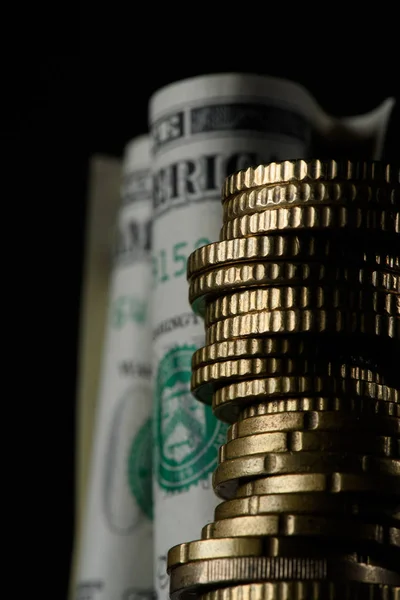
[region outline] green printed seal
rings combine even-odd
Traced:
[[[168,492],[179,492],[197,484],[201,479],[206,479],[216,466],[219,447],[225,442],[226,426],[216,419],[212,412],[211,408],[194,399],[190,391],[191,367],[192,356],[197,346],[175,346],[163,357],[158,366],[155,385],[155,419],[154,423],[156,446],[156,477],[161,488]]]
[[[148,419],[139,430],[133,439],[130,450],[128,460],[128,479],[130,490],[141,510],[149,519],[153,519],[152,479],[152,424],[151,419]]]

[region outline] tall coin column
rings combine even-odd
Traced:
[[[379,163],[359,163],[312,160],[294,160],[243,170],[227,178],[223,192],[223,224],[220,241],[195,251],[188,260],[189,298],[195,312],[206,320],[206,345],[193,354],[191,390],[200,402],[211,406],[216,417],[230,425],[213,478],[214,491],[224,501],[215,508],[215,521],[203,526],[201,540],[181,544],[169,550],[170,593],[173,600],[199,596],[206,600],[394,599],[400,597],[400,472],[399,449],[400,421],[400,202],[399,170]]]
[[[192,539],[204,522],[212,518],[215,500],[210,492],[212,471],[216,468],[218,449],[225,439],[226,427],[214,417],[210,408],[194,400],[190,392],[191,358],[194,351],[204,343],[204,332],[201,321],[191,310],[187,300],[185,275],[187,258],[193,250],[218,239],[221,215],[220,192],[225,177],[230,173],[261,161],[308,155],[315,103],[302,88],[289,82],[265,77],[227,74],[194,78],[171,85],[157,92],[150,102],[150,125],[153,148],[154,217],[153,228],[153,325],[154,351],[153,364],[155,403],[155,457],[154,480],[155,524],[155,584],[159,600],[167,599],[169,584],[166,569],[167,550],[179,541]]]
[[[107,330],[90,478],[76,596],[77,600],[106,600],[117,599],[152,598],[153,573],[151,456],[152,450],[151,404],[151,343],[149,297],[151,281],[150,233],[151,201],[151,179],[149,167],[149,138],[144,136],[133,140],[125,149],[121,201],[117,225],[117,245],[111,283]]]

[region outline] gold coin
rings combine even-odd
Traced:
[[[297,398],[287,398],[263,402],[248,406],[243,409],[234,420],[241,421],[252,417],[256,417],[264,415],[277,415],[283,413],[310,411],[313,412],[339,411],[344,414],[350,413],[354,413],[356,417],[377,415],[379,419],[373,418],[373,422],[379,427],[380,417],[392,417],[396,419],[400,417],[400,404],[393,402],[355,397],[351,398],[317,397],[299,397]]]
[[[296,235],[292,233],[281,235],[260,235],[216,242],[198,248],[189,256],[187,266],[187,280],[205,271],[234,263],[271,260],[276,261],[282,260],[291,261],[295,260],[310,261],[318,260],[322,261],[334,256],[336,261],[350,261],[360,266],[364,263],[372,266],[395,270],[400,270],[400,258],[398,254],[379,253],[371,248],[367,249],[359,245],[359,240],[348,239],[344,240],[336,235],[330,235],[329,230],[320,235]]]
[[[168,553],[167,566],[167,572],[179,565],[198,560],[238,556],[259,556],[264,554],[263,546],[260,540],[256,538],[245,539],[245,538],[230,537],[230,538],[215,540],[197,540],[192,542],[179,544],[171,548]]]
[[[305,432],[321,432],[325,435],[326,431],[341,435],[348,433],[374,432],[373,435],[400,436],[400,419],[392,417],[362,415],[339,411],[301,411],[297,412],[286,412],[275,414],[265,414],[254,416],[240,415],[240,419],[229,428],[227,434],[227,440],[230,441],[248,436],[264,433],[304,431]]]
[[[356,396],[362,398],[399,403],[400,399],[400,391],[392,387],[369,382],[328,377],[313,377],[284,376],[262,379],[256,379],[234,383],[217,390],[213,396],[212,405],[214,413],[220,420],[230,423],[236,420],[240,411],[247,406],[260,402],[264,403],[269,400],[273,400],[280,397],[307,396],[327,396],[332,395],[336,397],[342,395],[349,398]]]
[[[208,326],[223,319],[253,312],[294,309],[337,309],[358,310],[400,316],[400,295],[391,294],[383,292],[372,291],[368,289],[343,287],[298,286],[294,287],[284,286],[286,287],[272,287],[246,290],[227,295],[223,295],[211,301],[206,308],[205,323]]]
[[[260,165],[236,172],[226,178],[223,187],[222,196],[223,202],[228,198],[245,190],[252,189],[257,187],[282,183],[298,182],[339,181],[366,182],[370,183],[375,182],[383,184],[391,183],[398,186],[399,180],[399,169],[391,165],[370,161],[344,161],[311,159],[307,160],[297,159],[270,163],[266,165]]]
[[[396,210],[349,208],[342,206],[295,206],[288,208],[277,208],[240,217],[227,222],[221,227],[220,240],[226,240],[243,237],[253,236],[259,234],[270,234],[275,231],[282,232],[305,230],[324,230],[328,228],[332,230],[345,230],[349,233],[356,232],[374,231],[379,237],[383,232],[393,235],[393,242],[400,232],[400,211]]]
[[[278,494],[282,493],[289,494],[321,492],[332,494],[362,493],[369,492],[371,502],[374,495],[390,497],[393,502],[395,497],[400,497],[400,479],[396,476],[377,474],[357,474],[338,471],[330,474],[318,473],[302,473],[273,476],[261,478],[245,483],[237,488],[236,498],[260,495]]]
[[[355,428],[350,436],[345,436],[342,431],[331,432],[321,431],[301,431],[253,433],[249,435],[231,440],[219,448],[219,462],[241,457],[268,452],[301,452],[305,451],[328,452],[350,452],[355,454],[366,453],[377,456],[385,456],[395,458],[399,457],[400,440],[393,437],[376,435],[373,428],[370,432],[361,432]]]
[[[341,204],[346,205],[359,204],[364,207],[374,205],[385,207],[395,207],[400,205],[400,187],[395,185],[383,185],[375,184],[369,185],[364,182],[355,183],[351,181],[342,182],[330,181],[319,181],[314,183],[302,182],[297,182],[260,187],[242,192],[225,201],[223,205],[223,222],[228,221],[244,215],[262,211],[277,207],[287,207],[295,205],[319,205],[323,204],[334,205]]]
[[[317,343],[316,339],[307,338],[296,336],[287,337],[281,336],[254,338],[245,338],[228,340],[199,348],[193,355],[192,360],[192,369],[194,370],[203,365],[211,363],[233,359],[259,357],[282,357],[286,356],[291,358],[296,357],[309,352],[314,349]]]
[[[399,525],[400,516],[392,502],[390,507],[381,502],[377,503],[373,498],[368,502],[360,495],[348,497],[321,492],[314,493],[298,493],[258,495],[241,498],[237,498],[220,503],[215,510],[215,521],[242,516],[286,513],[295,514],[310,513],[327,515],[332,514],[347,515],[348,517],[361,518],[378,516],[383,514]]]
[[[396,542],[396,537],[392,532],[395,528],[361,522],[353,519],[335,518],[316,515],[290,514],[279,514],[277,515],[255,515],[229,518],[207,524],[202,530],[202,539],[209,539],[232,536],[257,537],[267,536],[322,537],[333,539],[337,538],[357,540],[359,542],[370,542],[378,544],[398,546]]]
[[[383,384],[387,383],[382,375],[377,371],[344,364],[337,364],[322,360],[298,358],[294,359],[284,358],[256,358],[252,359],[242,359],[217,362],[213,364],[204,365],[192,371],[191,382],[191,392],[202,402],[211,404],[213,394],[217,389],[234,381],[238,381],[250,378],[297,375],[314,375],[347,378]]]
[[[386,343],[382,345],[386,356],[382,357],[382,349],[378,345],[379,340],[375,339],[368,340],[367,338],[354,335],[350,337],[325,334],[315,335],[309,334],[305,336],[291,335],[287,336],[279,335],[270,337],[266,336],[261,338],[253,337],[239,338],[216,343],[199,348],[192,356],[192,369],[194,370],[206,364],[229,360],[235,360],[245,358],[278,358],[285,357],[294,359],[300,357],[312,359],[316,358],[346,362],[351,361],[353,365],[362,366],[367,365],[376,370],[390,370]],[[364,354],[368,357],[368,361],[362,358]]]
[[[268,580],[296,580],[301,579],[312,581],[323,580],[327,578],[327,562],[326,558],[290,557],[239,557],[215,559],[196,561],[178,566],[171,571],[170,582],[170,600],[182,600],[197,597],[204,589],[209,591],[211,586],[217,586],[250,581],[250,582]]]
[[[373,313],[357,312],[348,312],[344,310],[335,310],[306,309],[302,310],[288,310],[260,311],[231,317],[215,323],[206,329],[206,343],[210,344],[230,339],[265,334],[269,335],[301,333],[353,333],[357,332],[363,334],[389,337],[400,341],[400,317],[395,317]]]
[[[220,588],[222,583],[226,586],[249,582],[253,584],[264,581],[269,583],[281,581],[287,585],[291,580],[299,587],[312,582],[313,595],[300,597],[304,600],[311,598],[326,599],[338,598],[352,600],[356,598],[368,600],[380,599],[385,600],[398,600],[398,593],[391,596],[389,591],[382,585],[391,585],[399,580],[396,573],[368,565],[355,563],[351,561],[336,559],[299,557],[240,557],[197,561],[179,566],[171,571],[170,588],[170,600],[184,600],[200,596],[203,590],[209,592],[212,587]],[[342,591],[342,596],[334,596],[333,591],[335,585]],[[267,596],[261,600],[273,600],[273,597]],[[363,586],[361,593],[355,585]],[[285,596],[284,600],[292,599],[292,596]],[[385,584],[378,585],[376,581],[383,581]],[[315,596],[320,590],[323,595]],[[368,584],[370,578],[375,584]],[[303,592],[308,588],[302,587]],[[322,585],[326,580],[326,586]],[[285,590],[291,590],[286,586]]]
[[[382,270],[375,270],[352,267],[336,266],[331,264],[311,263],[273,262],[256,262],[245,264],[239,264],[214,269],[192,278],[189,287],[189,301],[196,314],[205,315],[207,303],[216,296],[233,292],[239,288],[290,286],[304,285],[329,286],[334,281],[336,286],[361,286],[370,287],[372,291],[382,291],[388,293],[400,294],[400,274]]]
[[[385,474],[400,477],[400,461],[395,459],[376,457],[369,455],[358,455],[347,453],[333,453],[303,452],[294,454],[288,453],[272,453],[268,453],[241,457],[227,460],[219,464],[213,474],[213,485],[215,493],[222,499],[233,499],[237,490],[245,479],[275,475],[310,473],[322,473],[349,472],[357,474]]]
[[[259,536],[251,537],[241,537],[232,536],[232,537],[212,539],[203,539],[177,545],[171,548],[168,553],[167,562],[167,571],[170,572],[175,568],[181,565],[200,560],[209,560],[219,558],[223,558],[253,556],[278,556],[303,555],[300,548],[296,546],[296,540],[290,539],[286,537],[272,537],[269,539],[261,541]],[[306,541],[302,539],[302,546],[307,545]],[[313,549],[308,545],[308,553]],[[337,548],[332,551],[337,554]],[[311,542],[315,546],[315,539]],[[326,549],[323,551],[328,554]],[[293,505],[292,501],[289,505]]]
[[[204,593],[200,596],[201,600],[313,600],[319,599],[330,600],[400,600],[400,587],[371,583],[362,583],[356,582],[342,583],[336,582],[280,581],[246,584],[220,588]]]

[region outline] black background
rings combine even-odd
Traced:
[[[35,284],[29,287],[38,324],[33,355],[37,354],[39,340],[45,343],[31,386],[42,399],[38,410],[35,409],[34,450],[40,447],[35,464],[35,512],[29,518],[35,522],[38,533],[47,539],[46,577],[54,581],[53,592],[42,596],[57,599],[66,597],[73,537],[75,392],[77,368],[77,348],[88,167],[89,156],[99,152],[121,157],[125,142],[147,130],[147,103],[151,94],[165,84],[190,76],[215,72],[240,71],[283,76],[303,83],[328,112],[344,115],[359,114],[375,108],[384,98],[397,93],[397,70],[388,58],[395,56],[389,48],[371,60],[367,52],[368,42],[352,51],[345,47],[344,58],[322,55],[320,62],[311,60],[316,47],[307,50],[297,46],[290,57],[270,60],[272,43],[265,44],[258,54],[252,46],[246,51],[241,44],[228,44],[227,40],[215,35],[211,44],[209,32],[187,36],[182,43],[171,43],[173,32],[151,31],[151,39],[130,35],[126,24],[121,40],[111,24],[112,34],[104,33],[99,48],[92,39],[86,39],[81,53],[58,53],[50,48],[39,57],[31,57],[28,51],[23,62],[12,70],[9,87],[14,117],[7,122],[15,147],[10,154],[15,166],[23,165],[23,169],[17,169],[15,187],[24,189],[24,201],[29,210],[25,225],[33,233],[29,248],[33,261],[27,262],[26,279],[33,276],[29,264],[35,265]],[[391,124],[389,146],[391,158],[398,151],[393,137],[399,133],[397,111],[396,120]],[[291,60],[298,52],[302,60]]]

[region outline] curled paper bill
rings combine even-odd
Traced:
[[[395,103],[395,98],[387,98],[378,106],[368,113],[346,117],[335,117],[326,115],[322,118],[317,118],[314,138],[315,156],[324,156],[330,158],[340,158],[360,160],[382,160],[388,125]],[[323,110],[319,108],[318,114],[322,116]]]
[[[151,206],[151,178],[149,170],[149,140],[146,135],[131,141],[125,149],[121,191],[121,203],[117,219],[115,252],[110,292],[106,338],[103,353],[103,365],[92,456],[91,469],[76,588],[76,600],[132,600],[153,598],[152,489],[151,358],[151,334],[149,298],[151,283],[150,228]]]

